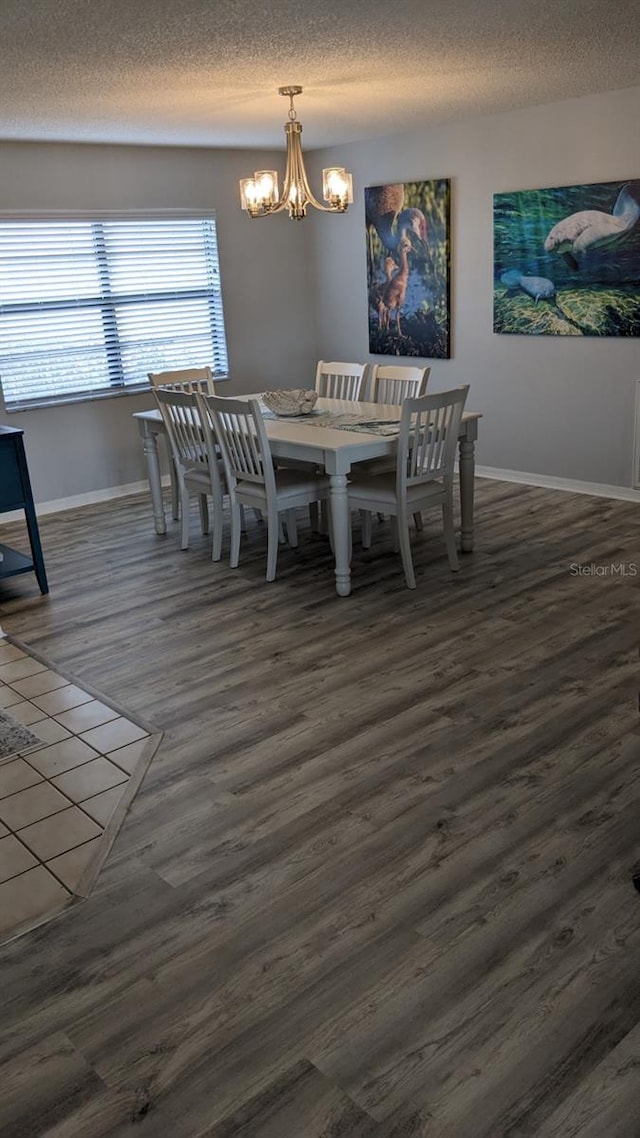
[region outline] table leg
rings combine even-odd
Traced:
[[[155,529],[156,533],[161,535],[166,533],[166,523],[164,508],[156,432],[146,429],[143,435],[143,448],[147,462],[149,483],[153,510]]]
[[[474,539],[473,517],[474,509],[474,495],[475,447],[474,440],[467,437],[462,437],[459,442],[459,468],[461,519],[461,552],[472,552]]]
[[[335,560],[336,591],[339,596],[347,596],[351,593],[350,570],[350,514],[348,506],[347,485],[347,477],[343,474],[330,474],[330,502]]]

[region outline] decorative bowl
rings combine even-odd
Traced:
[[[262,397],[264,403],[268,409],[278,415],[292,416],[309,414],[314,408],[319,394],[314,389],[292,389],[290,390],[279,390],[265,392]]]

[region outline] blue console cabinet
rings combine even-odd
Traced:
[[[0,426],[0,514],[22,509],[25,514],[31,550],[31,557],[0,543],[0,579],[17,574],[34,571],[42,594],[49,592],[25,452],[23,438],[24,432],[20,429]]]

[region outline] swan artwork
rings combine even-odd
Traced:
[[[619,242],[636,224],[640,217],[640,181],[631,181],[620,189],[611,213],[593,209],[576,212],[559,221],[549,232],[544,243],[545,251],[560,254],[573,271],[580,269],[580,260],[589,250],[605,248]]]

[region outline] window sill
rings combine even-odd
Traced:
[[[93,393],[80,393],[76,395],[62,396],[34,401],[24,404],[4,405],[4,411],[7,415],[20,414],[34,410],[47,409],[82,403],[99,402],[110,399],[135,396],[143,394],[152,390],[151,385],[147,383],[133,386],[129,385],[111,390],[103,390]],[[214,377],[214,383],[228,382],[228,375]]]

